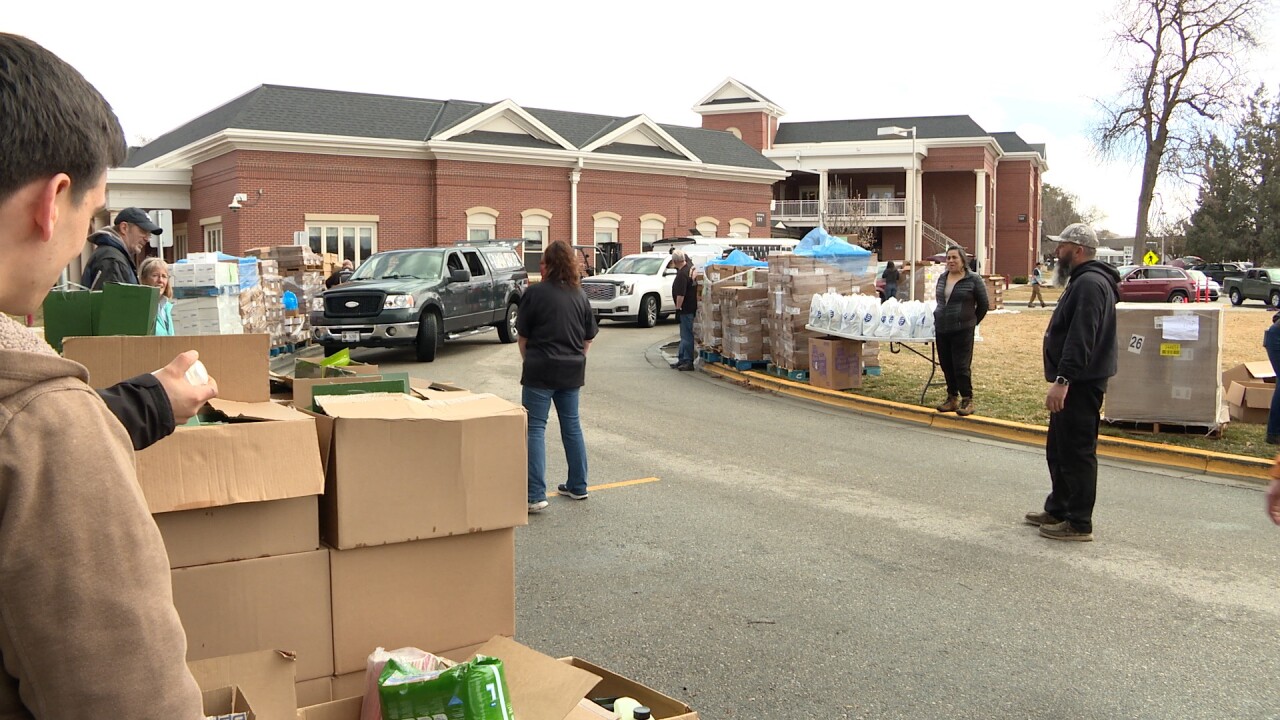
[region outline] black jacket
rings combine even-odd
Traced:
[[[91,236],[88,241],[97,246],[85,267],[80,284],[91,289],[101,289],[107,282],[137,284],[139,282],[134,264],[121,239],[110,229],[103,229]]]
[[[145,374],[121,382],[109,388],[97,390],[109,409],[123,425],[130,437],[135,451],[143,450],[172,433],[175,428],[175,421],[169,399],[158,379],[153,374]]]
[[[1117,369],[1116,318],[1119,274],[1111,265],[1093,260],[1072,269],[1066,288],[1060,297],[1045,332],[1043,345],[1044,380],[1051,382],[1059,375],[1074,383],[1081,382],[1099,384],[1105,389],[1107,379],[1115,374]]]
[[[981,276],[971,270],[953,286],[951,297],[947,301],[945,292],[948,273],[944,273],[938,279],[935,292],[937,307],[935,311],[935,336],[974,328],[981,322],[988,310],[988,299],[985,283]]]

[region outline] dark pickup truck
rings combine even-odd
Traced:
[[[419,362],[432,362],[443,340],[497,328],[500,341],[509,344],[517,339],[516,320],[519,301],[529,282],[523,262],[510,244],[496,243],[422,249],[389,251],[375,254],[359,266],[348,282],[326,291],[312,301],[310,316],[313,339],[324,346],[327,355],[346,347],[379,347],[414,346]]]
[[[1280,269],[1252,268],[1245,272],[1243,277],[1227,277],[1222,289],[1228,294],[1232,305],[1240,306],[1245,300],[1260,300],[1264,302],[1270,307],[1280,307]]]

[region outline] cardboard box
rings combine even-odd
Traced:
[[[294,672],[296,660],[291,653],[274,650],[266,650],[236,655],[211,658],[188,663],[190,671],[203,692],[225,687],[236,687],[253,708],[258,720],[280,720],[293,717],[297,705],[294,693]]]
[[[177,569],[171,572],[174,602],[187,634],[189,661],[271,648],[287,649],[296,655],[296,682],[333,675],[329,562],[328,551],[319,551]],[[295,678],[289,679],[289,694],[293,695]]]
[[[1232,420],[1248,424],[1267,424],[1269,417],[1271,404],[1276,384],[1260,380],[1247,380],[1243,382],[1232,381],[1226,393],[1229,415]]]
[[[296,716],[298,720],[360,720],[363,703],[363,695],[358,695],[313,706],[300,708],[297,712]]]
[[[677,700],[635,681],[610,671],[587,661],[574,657],[565,657],[560,661],[598,676],[600,680],[588,693],[586,699],[624,696],[631,697],[651,709],[654,720],[698,720],[698,714],[685,703]]]
[[[343,549],[408,541],[526,525],[527,517],[526,415],[523,408],[490,394],[433,393],[415,389],[432,400],[402,394],[322,397],[323,415],[315,415],[328,462],[325,493],[321,500],[321,536],[328,545]],[[371,459],[376,459],[376,472],[372,470]]]
[[[1148,423],[1172,423],[1214,427],[1227,420],[1228,412],[1223,400],[1223,388],[1220,383],[1223,342],[1222,330],[1225,307],[1206,303],[1169,304],[1163,303],[1118,303],[1116,310],[1118,351],[1116,375],[1109,380],[1104,405],[1104,417],[1109,420]]]
[[[267,372],[270,352],[269,335],[238,335],[222,337],[213,336],[185,337],[82,337],[66,338],[64,357],[82,364],[89,370],[91,386],[107,387],[123,380],[160,369],[173,360],[175,356],[188,350],[198,350],[201,361],[218,384],[220,398],[248,402],[266,402],[270,399]]]
[[[347,550],[331,550],[333,649],[332,668],[339,674],[365,670],[368,655],[379,646],[387,648],[416,647],[431,653],[461,647],[498,635],[515,635],[514,529],[509,528],[428,540]]]
[[[809,381],[811,385],[827,389],[842,390],[860,388],[862,384],[862,367],[861,356],[862,342],[840,338],[814,338],[809,340]]]
[[[237,686],[228,686],[202,692],[203,710],[207,720],[256,720],[256,715],[242,693]]]
[[[1222,373],[1222,386],[1224,390],[1228,389],[1232,382],[1264,382],[1272,384],[1276,383],[1276,375],[1268,359],[1240,364]]]
[[[295,694],[298,707],[305,707],[323,704],[329,702],[333,699],[332,690],[332,677],[324,677],[295,683]]]
[[[319,550],[318,495],[259,502],[251,502],[183,511],[159,513],[154,518],[164,540],[171,569]]]

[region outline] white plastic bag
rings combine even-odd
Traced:
[[[934,339],[935,335],[935,313],[937,306],[937,302],[931,300],[924,303],[924,312],[922,317],[922,321],[917,331],[917,337],[921,339]]]
[[[844,335],[857,334],[856,328],[861,325],[861,317],[859,307],[859,301],[861,296],[857,295],[850,296],[842,296],[841,301],[841,310],[840,321],[838,332]]]
[[[890,330],[889,339],[894,340],[912,339],[912,329],[913,325],[912,314],[915,310],[915,301],[909,301],[907,302],[899,302],[896,320]]]
[[[864,300],[862,306],[862,316],[863,322],[860,334],[863,337],[874,337],[880,324],[880,304],[876,298],[868,298],[868,300]]]
[[[825,303],[826,319],[824,329],[831,330],[838,330],[840,321],[840,316],[842,305],[842,296],[838,293],[833,291],[829,291],[826,296]]]
[[[825,316],[823,295],[818,294],[814,294],[811,301],[808,324],[815,327],[819,326],[821,321]]]
[[[899,302],[894,298],[890,298],[881,304],[880,309],[880,320],[875,332],[875,337],[880,338],[889,338],[890,334],[895,328],[899,314]]]

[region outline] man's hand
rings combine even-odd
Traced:
[[[190,350],[178,355],[165,367],[152,373],[161,383],[170,402],[175,423],[180,426],[197,414],[206,402],[217,395],[217,385],[214,379],[210,378],[208,384],[203,386],[195,386],[189,383],[185,377],[185,373],[198,359],[198,351]]]
[[[1069,388],[1068,386],[1055,383],[1050,383],[1046,394],[1045,405],[1050,413],[1060,412],[1065,405],[1065,401]]]
[[[1272,479],[1266,497],[1268,515],[1275,525],[1280,525],[1280,479]]]

